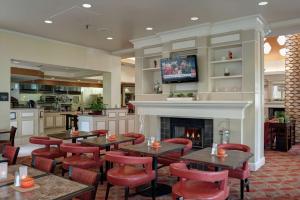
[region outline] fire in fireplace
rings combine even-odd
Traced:
[[[213,120],[211,119],[199,119],[177,118],[167,118],[163,117],[165,118],[161,118],[161,135],[162,139],[173,138],[187,138],[191,140],[192,140],[194,149],[195,148],[203,148],[211,146],[213,142]]]

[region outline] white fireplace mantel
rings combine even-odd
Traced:
[[[164,116],[169,117],[174,117],[197,118],[216,118],[239,119],[245,119],[245,112],[246,108],[252,104],[252,101],[132,101],[131,103],[136,106],[137,114],[142,115]]]

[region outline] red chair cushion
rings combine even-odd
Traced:
[[[192,180],[188,180],[186,181],[181,181],[176,183],[172,188],[173,195],[179,197],[184,197],[184,199],[188,199],[207,200],[207,199],[212,200],[225,200],[229,193],[229,187],[226,188],[226,193],[222,190],[220,190],[218,184],[214,183],[204,182]]]
[[[82,154],[83,155],[76,155],[68,157],[63,160],[63,168],[67,170],[69,169],[69,166],[71,166],[85,169],[94,168],[100,167],[103,163],[103,160],[96,161],[96,160],[86,155]]]
[[[128,165],[120,167],[115,167],[111,169],[107,172],[107,178],[110,183],[114,185],[122,186],[126,186],[132,188],[148,183],[155,178],[155,171],[153,170],[150,175],[146,173],[145,169]]]
[[[250,170],[248,166],[247,167],[244,171],[242,168],[240,168],[233,170],[229,170],[229,177],[234,178],[241,179],[245,179],[250,177]]]
[[[61,157],[63,157],[67,154],[63,152],[62,152],[56,147],[52,147],[48,148],[40,148],[32,151],[32,155],[35,156],[37,156],[46,158],[53,159]]]

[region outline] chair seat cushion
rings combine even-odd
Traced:
[[[181,181],[176,183],[172,188],[173,195],[179,197],[184,197],[184,199],[188,199],[207,200],[207,199],[212,200],[222,200],[227,198],[229,193],[229,188],[228,186],[225,193],[224,191],[219,189],[219,187],[217,183],[204,182],[192,180],[188,180],[186,181]]]
[[[241,179],[245,179],[250,177],[250,170],[248,166],[246,170],[241,169],[243,168],[238,168],[233,170],[229,170],[229,177],[234,178]]]
[[[94,168],[100,167],[103,163],[103,160],[98,159],[100,160],[98,161],[94,160],[93,158],[83,154],[84,155],[75,155],[68,157],[63,160],[63,168],[67,170],[69,169],[69,166],[72,166],[85,169]]]
[[[155,177],[155,172],[154,170],[149,174],[146,173],[145,169],[128,165],[120,167],[115,167],[111,169],[107,172],[107,178],[110,183],[114,185],[122,186],[126,186],[132,188],[151,182]]]
[[[32,155],[35,156],[45,157],[46,158],[53,159],[65,156],[67,154],[61,151],[56,147],[51,147],[49,148],[42,148],[36,149],[32,151]]]

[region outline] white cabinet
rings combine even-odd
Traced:
[[[108,120],[108,129],[110,134],[112,134],[116,133],[116,120]]]
[[[97,121],[96,124],[96,130],[105,130],[106,128],[106,122],[104,121]]]
[[[21,123],[21,131],[23,136],[28,135],[34,135],[34,121],[33,119],[31,120],[27,120],[25,121],[24,119]]]
[[[118,124],[119,128],[118,126],[119,130],[119,134],[125,134],[126,130],[126,120],[124,119],[120,119]]]
[[[56,116],[55,117],[55,127],[57,128],[61,128],[65,126],[64,119],[65,117],[62,115],[58,115]]]
[[[54,128],[55,126],[54,116],[45,116],[45,128]]]
[[[126,131],[131,132],[135,132],[135,119],[128,119],[128,129],[127,127],[128,130]]]

